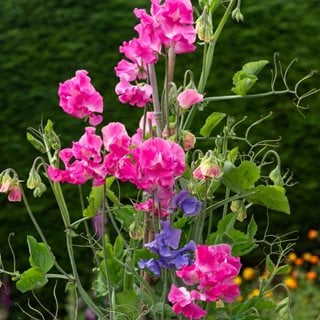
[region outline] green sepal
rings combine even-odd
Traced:
[[[26,133],[27,141],[30,142],[33,146],[34,148],[42,153],[46,153],[46,149],[43,143],[32,135],[32,134],[28,132]]]

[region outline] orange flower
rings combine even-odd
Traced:
[[[297,258],[294,260],[294,264],[298,266],[304,265],[303,264],[304,262],[302,258]]]
[[[317,264],[319,261],[319,257],[315,255],[312,255],[309,260],[310,263],[313,264]]]
[[[318,235],[318,231],[314,229],[310,229],[312,230],[309,230],[308,234],[308,238],[311,240],[316,239]]]
[[[309,280],[314,280],[316,279],[318,275],[317,272],[313,271],[310,271],[306,273],[306,279]]]
[[[297,281],[293,278],[291,277],[287,277],[284,279],[284,283],[288,288],[292,289],[296,289],[298,285]]]

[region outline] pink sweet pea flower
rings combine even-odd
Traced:
[[[194,26],[192,3],[188,0],[167,0],[162,4],[157,0],[152,1],[151,13],[155,21],[157,21],[159,27],[155,30],[164,46],[174,48],[175,53],[178,54],[194,51],[196,47],[194,45],[196,38],[196,34]]]
[[[186,89],[177,96],[177,100],[179,105],[182,109],[188,109],[192,107],[194,105],[203,101],[203,95],[198,93],[196,90],[192,89]]]
[[[142,78],[144,79],[146,78],[146,74],[144,72],[143,77],[142,77],[141,73],[139,76],[139,68],[137,64],[132,62],[130,62],[124,59],[123,59],[119,61],[117,65],[114,69],[116,73],[117,77],[123,76],[129,81],[134,81],[138,78]]]
[[[222,300],[229,303],[234,301],[240,293],[239,287],[234,283],[234,279],[239,273],[241,266],[240,259],[231,255],[231,247],[227,244],[222,244],[218,245],[213,245],[209,246],[205,245],[197,245],[197,249],[195,251],[195,260],[193,264],[189,266],[183,266],[180,271],[176,271],[177,276],[181,278],[186,285],[197,285],[197,288],[205,298],[205,301],[213,301]]]
[[[99,136],[95,134],[95,127],[85,127],[85,133],[78,142],[73,142],[72,148],[67,148],[63,149],[59,152],[59,156],[65,166],[64,170],[50,166],[48,168],[48,175],[51,180],[57,182],[65,182],[73,184],[82,184],[91,179],[93,179],[93,185],[97,186],[103,184],[106,174],[102,161],[103,160],[101,154],[102,140]]]
[[[120,45],[119,51],[125,55],[128,59],[140,66],[144,66],[145,64],[149,64],[157,62],[158,58],[155,54],[151,47],[141,39],[134,38],[128,42],[124,41],[122,45],[121,47]]]
[[[122,123],[118,122],[112,122],[102,128],[103,143],[106,151],[110,152],[112,150],[116,153],[121,153],[120,156],[122,156],[128,152],[129,148],[130,138],[127,132],[125,127]]]
[[[170,290],[168,295],[168,299],[173,305],[173,311],[177,314],[182,314],[189,319],[200,319],[204,317],[208,313],[193,302],[197,299],[201,299],[201,294],[194,290],[190,292],[184,287],[177,288],[173,283]]]
[[[128,103],[131,105],[135,105],[138,107],[144,107],[147,103],[152,101],[151,97],[152,93],[152,88],[149,84],[145,84],[133,85],[126,79],[122,77],[116,87],[115,90],[119,97],[120,102],[124,103]]]
[[[80,70],[76,72],[76,76],[64,82],[65,83],[60,83],[58,94],[60,98],[59,104],[65,112],[74,117],[79,118],[84,118],[88,117],[90,125],[97,125],[101,123],[103,119],[101,115],[96,115],[96,113],[103,113],[103,99],[99,92],[97,92],[90,82],[92,80],[87,76],[88,72],[85,70]]]

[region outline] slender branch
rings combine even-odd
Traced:
[[[207,97],[203,100],[208,102],[211,101],[222,101],[240,99],[246,99],[263,97],[276,95],[280,95],[288,93],[294,94],[296,92],[292,90],[287,89],[289,90],[285,90],[275,91],[274,90],[263,93],[240,96],[242,95],[231,95],[223,96]]]
[[[148,66],[148,70],[150,81],[150,83],[152,87],[152,96],[154,112],[155,121],[156,121],[157,132],[157,136],[160,137],[162,136],[163,126],[161,116],[160,100],[159,99],[158,89],[156,75],[155,68],[154,64],[149,64]]]

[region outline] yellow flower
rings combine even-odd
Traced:
[[[310,254],[312,253],[307,252],[305,253],[304,253],[302,257],[305,261],[309,262],[312,255]]]
[[[253,297],[254,296],[258,296],[260,292],[260,290],[258,289],[253,289],[247,296],[249,299]]]
[[[242,283],[242,278],[240,276],[236,276],[234,279],[234,284],[239,285],[243,284]]]
[[[297,282],[294,278],[290,277],[286,277],[284,280],[284,284],[289,288],[292,289],[296,289],[298,287],[298,283]]]
[[[288,256],[288,260],[292,262],[293,262],[297,259],[297,255],[293,252],[291,252]]]
[[[242,276],[244,280],[252,280],[254,279],[256,274],[256,270],[254,268],[246,267],[242,272]]]

